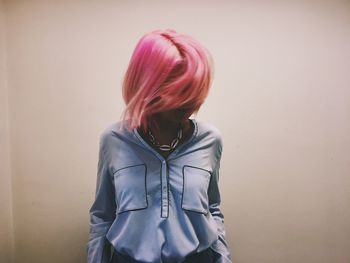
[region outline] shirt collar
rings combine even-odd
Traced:
[[[189,120],[194,124],[194,130],[191,136],[184,142],[180,144],[170,153],[166,159],[152,147],[143,139],[137,130],[137,128],[133,128],[131,131],[126,128],[121,121],[118,122],[113,125],[112,130],[117,136],[121,137],[122,141],[126,139],[133,143],[134,143],[146,149],[157,156],[161,161],[165,161],[174,158],[180,150],[184,148],[185,146],[189,146],[194,140],[197,137],[198,133],[198,121],[194,118]]]

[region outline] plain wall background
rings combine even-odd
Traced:
[[[9,118],[7,75],[6,68],[7,59],[6,56],[6,35],[5,18],[4,5],[2,1],[0,1],[0,212],[0,263],[12,263],[13,246],[14,248],[13,225],[12,200],[11,171],[10,150]]]
[[[215,61],[214,83],[206,102],[196,118],[210,122],[221,130],[224,142],[220,179],[223,212],[225,216],[226,233],[234,263],[350,263],[350,1],[146,1],[37,1],[25,1],[7,0],[0,4],[0,196],[1,211],[0,220],[0,262],[67,263],[86,262],[86,246],[88,234],[89,209],[93,201],[96,181],[98,136],[107,125],[119,119],[124,105],[121,95],[121,81],[133,50],[139,38],[145,33],[158,28],[172,28],[191,35],[200,41],[211,51]],[[16,260],[11,260],[11,246]]]

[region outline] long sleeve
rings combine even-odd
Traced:
[[[95,199],[89,211],[90,216],[90,220],[89,224],[90,228],[89,235],[89,240],[86,246],[87,256],[87,263],[108,263],[111,255],[110,243],[107,241],[106,235],[115,218],[116,207],[114,186],[111,177],[108,165],[107,143],[106,137],[102,134],[100,137],[98,162],[97,169],[97,175],[95,195]]]
[[[212,174],[212,178],[210,182],[208,194],[209,194],[209,208],[210,212],[214,218],[217,225],[218,230],[219,238],[211,247],[216,253],[215,258],[215,263],[232,263],[231,255],[228,247],[229,245],[225,235],[224,216],[220,208],[220,204],[221,202],[219,186],[218,184],[219,180],[219,173],[220,163],[222,151],[222,141],[221,136],[218,141],[218,144],[216,156],[216,164]]]

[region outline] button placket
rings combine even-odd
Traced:
[[[161,207],[162,205],[162,211],[161,216],[164,217],[168,217],[168,187],[167,168],[167,164],[165,160],[163,160],[162,163],[162,194],[162,198],[161,203],[162,201]]]

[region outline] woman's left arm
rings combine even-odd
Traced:
[[[213,170],[209,186],[209,192],[208,190],[209,200],[209,209],[211,214],[215,220],[217,226],[218,232],[219,237],[217,241],[211,245],[211,248],[219,255],[215,255],[215,263],[232,263],[232,258],[228,247],[229,245],[226,239],[226,235],[224,223],[224,216],[220,208],[221,199],[220,195],[219,182],[219,175],[220,163],[222,152],[222,140],[220,135],[218,138],[216,156],[216,164]]]

